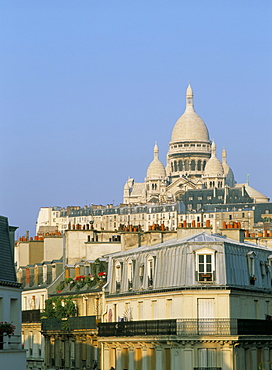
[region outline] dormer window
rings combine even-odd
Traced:
[[[131,259],[128,259],[127,262],[127,268],[128,284],[128,289],[131,290],[133,286],[133,264]]]
[[[43,283],[47,283],[47,265],[44,264],[43,267]]]
[[[144,271],[144,264],[143,264],[139,266],[139,273],[140,283],[142,284],[143,283]]]
[[[256,255],[255,252],[252,251],[247,253],[248,269],[249,273],[250,283],[251,285],[255,285],[255,281],[258,279],[255,276],[255,259]]]
[[[196,251],[196,277],[198,282],[202,282],[204,283],[209,282],[213,282],[215,279],[215,251],[211,249],[207,248],[203,248],[200,250]]]
[[[153,287],[154,268],[155,267],[154,264],[154,257],[152,256],[148,256],[147,261],[147,267],[148,283],[148,287]]]
[[[121,263],[117,261],[115,265],[115,274],[116,288],[116,292],[119,292],[121,287]]]

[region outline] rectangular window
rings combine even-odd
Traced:
[[[214,254],[197,254],[197,267],[196,265],[197,271],[197,280],[200,282],[212,282],[214,279]]]
[[[208,348],[200,348],[202,349],[198,349],[198,359],[199,369],[216,369],[216,349]]]

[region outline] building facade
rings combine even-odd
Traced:
[[[202,233],[179,239],[173,240],[150,247],[145,246],[109,256],[109,271],[108,284],[105,290],[105,312],[103,316],[103,323],[99,324],[99,341],[102,353],[102,370],[108,369],[112,366],[117,370],[169,370],[184,369],[189,370],[204,369],[241,370],[270,369],[270,361],[272,354],[271,321],[265,319],[271,317],[272,302],[271,293],[271,251],[265,248],[223,237]]]
[[[7,217],[0,216],[0,367],[4,369],[26,369],[26,356],[25,351],[22,347],[21,334],[21,285],[17,282],[13,260],[14,231],[17,229],[9,226]],[[11,327],[12,331],[8,331]]]

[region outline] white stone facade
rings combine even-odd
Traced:
[[[154,159],[149,166],[147,170],[147,175],[144,183],[135,183],[133,179],[129,179],[126,183],[124,189],[124,203],[129,204],[137,203],[175,201],[180,193],[189,189],[202,188],[221,188],[226,185],[232,187],[235,185],[233,172],[226,162],[226,150],[223,150],[222,157],[222,164],[216,156],[215,148],[215,144],[210,142],[208,129],[204,122],[196,113],[194,109],[194,98],[192,89],[189,83],[186,93],[186,108],[184,113],[177,121],[173,129],[165,168],[158,157],[158,146],[155,144],[154,153]],[[206,167],[209,171],[205,171]]]

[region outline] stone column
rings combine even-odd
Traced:
[[[77,335],[75,345],[75,362],[76,368],[81,368],[81,344],[80,339]]]
[[[105,346],[104,345],[103,355],[102,353],[103,359],[103,361],[104,365],[102,370],[106,370],[111,369],[109,368],[113,365],[110,364],[110,348]]]
[[[70,351],[70,342],[68,337],[66,337],[66,339],[64,343],[64,357],[65,367],[68,368],[71,366],[70,361],[70,356],[71,352]]]
[[[116,370],[123,370],[122,365],[122,349],[121,347],[117,347],[116,350]]]
[[[90,369],[93,365],[93,352],[92,339],[91,337],[87,335],[86,340],[86,344],[87,348],[86,349],[86,363],[87,369],[89,365]]]
[[[269,361],[269,349],[268,347],[264,347],[263,350],[263,360],[264,364],[263,366],[265,370],[269,370],[270,366]]]
[[[142,349],[142,370],[148,370],[150,369],[149,364],[148,358],[147,349],[148,348],[144,347]]]
[[[171,348],[170,352],[171,354],[171,370],[173,370],[178,369],[181,365],[180,349],[178,348]]]
[[[50,356],[51,352],[50,343],[50,338],[49,336],[45,336],[45,354],[44,358],[45,368],[46,369],[50,367]]]
[[[155,359],[156,367],[155,365],[156,370],[163,370],[163,363],[162,348],[156,348],[155,351]]]
[[[251,366],[250,370],[253,370],[258,369],[257,354],[257,349],[256,347],[252,347],[251,350],[251,354],[250,352],[251,358]]]
[[[245,365],[245,355],[244,348],[239,346],[234,348],[234,369],[237,370],[246,370]]]
[[[135,351],[134,347],[129,347],[128,353],[129,361],[129,367],[128,365],[129,370],[135,370],[135,366],[134,355]]]

